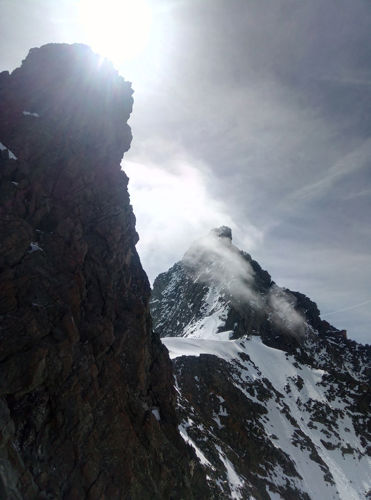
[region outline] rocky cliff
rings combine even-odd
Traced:
[[[182,260],[155,280],[151,303],[154,326],[169,350],[174,364],[181,434],[194,448],[207,475],[209,487],[214,498],[309,500],[326,499],[361,500],[370,494],[369,462],[370,452],[369,418],[371,349],[346,338],[346,334],[322,320],[317,305],[303,294],[280,288],[250,255],[233,246],[230,228],[220,227],[193,244]]]
[[[132,89],[107,61],[101,59],[83,45],[50,45],[31,50],[20,68],[0,74],[0,400],[0,499],[142,499],[193,498],[192,489],[205,498],[203,474],[196,464],[194,451],[186,446],[177,431],[171,366],[166,350],[152,332],[148,305],[150,288],[134,247],[138,239],[127,189],[127,178],[120,168],[121,158],[130,145],[131,133],[127,123],[132,107]]]

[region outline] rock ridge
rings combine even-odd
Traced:
[[[133,104],[131,85],[120,76],[112,65],[83,45],[51,44],[32,50],[19,68],[0,74],[0,243],[0,493],[1,499],[141,499],[194,498],[194,488],[206,499],[204,476],[191,449],[185,445],[178,432],[174,408],[175,396],[171,364],[166,350],[152,332],[149,304],[150,287],[135,248],[138,238],[127,188],[128,179],[120,167],[121,157],[130,148],[131,132],[127,123]]]

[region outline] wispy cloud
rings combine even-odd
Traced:
[[[232,301],[242,314],[245,308],[248,312],[251,308],[268,316],[279,329],[297,337],[304,335],[306,328],[305,318],[295,309],[296,303],[296,297],[285,290],[276,285],[271,286],[265,293],[257,289],[255,279],[255,272],[244,254],[226,237],[222,237],[214,231],[196,241],[186,253],[183,258],[183,263],[196,281],[218,288],[220,294],[227,294],[227,299]]]
[[[357,86],[370,86],[371,88],[371,79],[366,77],[362,78],[361,76],[357,78],[353,76],[339,76],[333,75],[335,76],[327,76],[329,77],[324,76],[319,79],[320,80],[326,82],[333,82],[342,84],[346,85]]]
[[[361,302],[351,306],[347,307],[334,311],[327,312],[323,313],[327,316],[330,316],[336,314],[352,310],[357,309],[363,306],[371,303],[371,299],[368,299],[368,300]]]
[[[292,203],[303,203],[325,195],[334,185],[336,183],[346,176],[351,175],[358,170],[371,166],[371,139],[367,139],[358,147],[340,159],[333,165],[327,169],[320,179],[295,191],[288,196],[285,201],[285,204],[292,206]]]
[[[201,162],[192,159],[178,152],[167,158],[167,165],[153,163],[147,159],[144,163],[129,161],[124,161],[123,166],[130,179],[129,188],[131,199],[137,219],[137,226],[140,230],[140,239],[138,247],[144,267],[149,273],[151,281],[172,263],[178,260],[187,248],[192,240],[207,232],[210,228],[222,225],[227,225],[233,229],[241,228],[232,218],[227,206],[222,201],[215,198],[209,190],[212,175],[208,166]],[[261,232],[246,220],[243,225],[246,243],[252,248],[261,237]]]

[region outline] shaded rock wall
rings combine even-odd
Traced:
[[[127,123],[132,107],[131,88],[107,61],[102,61],[85,46],[52,44],[31,51],[22,66],[11,73],[0,73],[0,197],[0,498],[23,498],[114,499],[193,498],[192,489],[205,497],[203,476],[196,465],[194,453],[185,446],[177,431],[171,366],[166,350],[152,333],[148,305],[150,288],[136,251],[135,219],[129,201],[126,176],[120,169],[121,158],[130,145],[131,131]]]

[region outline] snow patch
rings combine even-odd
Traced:
[[[242,498],[241,491],[240,491],[244,484],[244,482],[237,473],[234,468],[232,464],[223,452],[221,448],[216,444],[215,447],[219,453],[219,457],[222,462],[223,463],[227,473],[228,481],[231,492],[231,499],[241,500]]]
[[[37,113],[35,112],[25,111],[24,111],[22,112],[24,116],[30,116],[37,117],[37,118],[41,116]]]
[[[2,143],[0,141],[0,150],[3,151],[7,150],[8,151],[9,159],[17,160],[17,158],[12,151],[8,148]]]
[[[31,242],[30,246],[30,250],[27,252],[30,254],[37,251],[44,251],[38,244],[37,242]]]
[[[221,331],[223,328],[229,312],[229,305],[220,300],[221,294],[220,289],[212,285],[209,289],[201,307],[204,316],[198,320],[191,320],[189,324],[184,328],[182,336],[186,337],[221,340],[228,340],[233,336],[233,331]]]
[[[193,447],[197,456],[200,461],[202,465],[207,466],[213,469],[214,470],[215,469],[195,443],[189,436],[186,430],[188,426],[181,423],[178,427],[180,433],[184,441]]]
[[[279,496],[279,494],[275,492],[270,489],[269,488],[269,492],[270,500],[283,500],[281,496],[280,494]]]
[[[155,407],[151,409],[152,413],[157,421],[160,421],[161,419],[159,409],[158,407]]]

